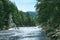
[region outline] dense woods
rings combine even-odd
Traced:
[[[37,0],[36,9],[38,13],[38,21],[40,26],[46,31],[48,36],[52,38],[51,40],[54,39],[52,40],[57,40],[57,39],[60,35],[59,36],[60,30],[60,0]],[[59,40],[59,39],[58,38],[58,40]]]
[[[8,28],[8,24],[9,16],[10,13],[14,13],[16,11],[16,7],[13,3],[8,0],[0,0],[0,29],[4,29],[5,28],[3,27]]]
[[[16,25],[16,27],[31,26],[36,26],[40,25],[46,32],[47,36],[51,38],[51,40],[59,40],[60,36],[60,0],[37,0],[36,6],[34,7],[36,7],[37,15],[30,15],[30,13],[28,12],[24,12],[20,10],[18,10],[17,6],[15,4],[8,0],[0,0],[0,30],[11,28],[9,26],[9,15],[12,14],[12,19],[13,21]]]
[[[17,25],[15,26],[19,27],[22,26],[20,27],[27,26],[35,26],[35,22],[34,19],[35,21],[34,16],[33,14],[32,16],[28,13],[30,12],[24,12],[20,10],[18,10],[17,6],[15,4],[8,0],[0,0],[0,29],[3,30],[1,29],[6,29],[10,28],[9,25],[9,21],[10,19],[11,20],[10,18],[9,20],[9,15],[11,14],[12,15],[12,21]]]
[[[18,26],[16,27],[20,27],[21,25],[21,27],[26,26],[35,26],[35,20],[34,22],[35,19],[33,15],[32,17],[29,13],[29,12],[18,11],[18,13],[14,15],[13,14],[13,19],[14,23]]]

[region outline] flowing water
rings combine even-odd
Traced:
[[[19,28],[11,28],[8,30],[4,30],[0,31],[0,40],[49,40],[49,39],[46,35],[44,31],[40,28],[40,29],[36,27],[21,27]]]

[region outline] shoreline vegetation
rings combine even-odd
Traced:
[[[45,31],[48,37],[50,37],[51,38],[51,40],[60,40],[60,0],[37,0],[37,2],[35,6],[37,12],[36,13],[35,12],[23,12],[24,11],[18,10],[17,6],[9,0],[0,0],[0,30],[3,30],[3,29],[6,30],[10,28],[14,28],[14,27],[21,27],[21,26],[24,27],[24,26],[36,26],[39,25],[39,27],[41,27],[42,29],[45,30]],[[34,15],[35,13],[36,15]],[[30,13],[32,13],[30,14]],[[32,15],[31,15],[32,14]],[[40,26],[41,25],[41,26]]]
[[[21,27],[26,26],[35,26],[36,22],[35,18],[36,19],[36,17],[35,17],[36,15],[33,15],[37,13],[35,12],[25,12],[18,10],[17,6],[15,4],[8,0],[0,0],[0,28],[1,30],[6,29],[13,27],[18,27],[23,26]]]

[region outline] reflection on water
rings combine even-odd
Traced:
[[[41,31],[43,30],[36,27],[20,27],[19,29],[15,28],[11,28],[8,30],[6,30],[0,31],[0,40],[49,40],[46,35],[44,31]]]

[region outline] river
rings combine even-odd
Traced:
[[[0,40],[49,40],[49,39],[46,35],[46,34],[41,28],[35,27],[21,27],[17,28],[11,28],[8,30],[4,30],[0,31]]]

